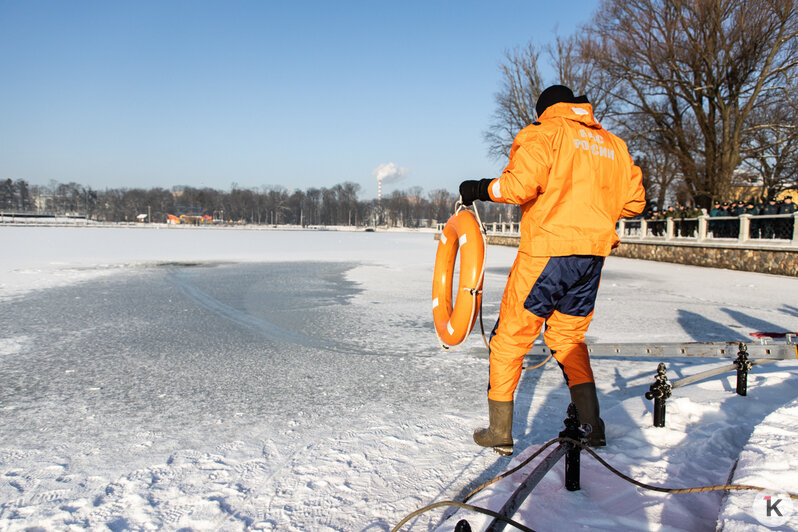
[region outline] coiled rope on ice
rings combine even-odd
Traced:
[[[461,502],[455,501],[443,501],[431,504],[413,512],[406,517],[393,528],[391,532],[398,532],[404,524],[413,518],[433,509],[445,506],[459,507],[486,514],[512,525],[520,530],[535,532],[529,528],[490,510],[466,504],[474,495],[491,485],[521,469],[535,459],[546,449],[556,443],[570,443],[583,449],[608,470],[627,482],[647,490],[671,494],[701,493],[715,491],[733,491],[737,490],[774,491],[759,486],[731,484],[706,486],[689,488],[669,488],[651,485],[637,480],[621,472],[599,456],[595,451],[582,442],[569,438],[559,437],[551,440],[542,446],[520,464],[483,484],[472,491]],[[786,493],[792,500],[798,500],[798,494]]]

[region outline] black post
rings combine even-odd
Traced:
[[[672,387],[667,378],[666,373],[666,367],[664,363],[659,363],[657,370],[657,374],[655,377],[655,381],[650,387],[649,392],[646,392],[645,397],[650,400],[654,398],[653,426],[658,427],[665,427],[666,401],[671,395],[671,391]]]
[[[739,345],[739,350],[737,359],[735,359],[734,363],[737,367],[737,374],[736,393],[741,396],[747,396],[747,379],[748,373],[754,364],[747,358],[747,345],[741,342]]]
[[[566,441],[563,445],[567,448],[565,459],[565,486],[568,491],[575,491],[580,490],[580,455],[582,447]],[[577,408],[572,402],[567,409],[567,417],[564,421],[566,428],[558,434],[562,438],[569,438],[583,442],[586,435],[584,431],[580,429]]]
[[[472,532],[472,527],[471,529],[470,524],[467,520],[463,519],[464,520],[461,520],[457,523],[455,528],[455,532]]]

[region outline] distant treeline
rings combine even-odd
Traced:
[[[457,196],[451,191],[439,188],[425,194],[421,187],[412,187],[406,190],[394,190],[380,200],[359,200],[360,185],[350,182],[327,187],[290,191],[280,186],[269,186],[253,189],[233,187],[230,191],[185,186],[172,188],[130,189],[125,188],[98,190],[75,183],[51,183],[46,186],[29,184],[24,180],[0,180],[0,211],[8,213],[44,213],[64,215],[84,215],[93,220],[112,222],[136,221],[143,213],[153,223],[167,222],[167,215],[209,216],[218,221],[241,223],[283,225],[352,225],[356,226],[381,225],[412,227],[431,226],[437,222],[445,222],[453,212]],[[517,207],[482,202],[480,212],[484,222],[505,222],[518,221],[520,213]]]

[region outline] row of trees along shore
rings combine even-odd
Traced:
[[[95,190],[76,183],[51,183],[46,186],[29,184],[24,180],[0,180],[0,213],[30,213],[79,216],[99,221],[112,222],[136,221],[139,215],[147,213],[149,222],[166,222],[169,214],[194,216],[207,215],[218,221],[254,224],[287,225],[347,225],[358,226],[383,225],[407,227],[431,227],[440,222],[445,222],[453,212],[457,196],[450,191],[439,189],[426,193],[419,187],[392,191],[379,202],[375,199],[359,200],[360,184],[347,182],[327,188],[311,188],[291,191],[278,186],[269,186],[258,189],[244,189],[233,185],[228,192],[209,188],[178,187],[168,190],[163,188]],[[519,220],[520,212],[516,206],[482,203],[479,210],[485,222],[513,222]]]
[[[663,208],[668,200],[709,209],[714,200],[767,199],[798,185],[798,4],[795,0],[603,0],[586,25],[542,48],[533,43],[508,52],[502,63],[503,85],[497,95],[497,109],[486,135],[492,154],[506,158],[515,133],[534,121],[534,103],[541,90],[553,82],[568,85],[578,94],[588,94],[598,120],[629,143],[630,150],[643,170],[648,197]],[[556,74],[545,81],[540,68],[545,61]]]

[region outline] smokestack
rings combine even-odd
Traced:
[[[378,204],[381,204],[381,190],[383,181],[387,184],[397,182],[403,180],[409,173],[409,169],[403,167],[399,167],[396,163],[390,162],[381,164],[372,171],[378,182]]]

